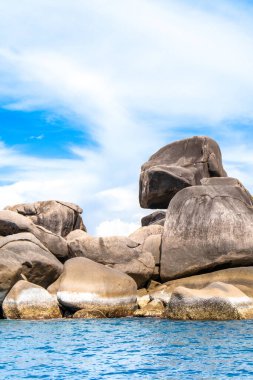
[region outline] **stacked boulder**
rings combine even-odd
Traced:
[[[173,143],[163,148],[153,155],[147,163],[143,165],[140,178],[140,203],[142,207],[151,208],[167,208],[162,236],[159,268],[160,280],[163,284],[149,292],[150,301],[159,299],[166,306],[164,317],[176,319],[237,319],[252,318],[253,272],[253,204],[251,195],[238,180],[227,176],[222,164],[221,152],[216,142],[206,137],[195,137]]]

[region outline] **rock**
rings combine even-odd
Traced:
[[[21,273],[23,269],[22,265],[20,262],[16,260],[12,257],[8,257],[8,251],[4,254],[1,250],[0,259],[0,304],[1,306],[4,299],[8,292],[17,281],[21,279]]]
[[[238,288],[248,296],[253,298],[253,267],[238,267],[236,268],[230,268],[213,272],[192,276],[167,282],[161,286],[156,289],[158,291],[162,290],[169,295],[171,295],[175,288],[181,286],[194,289],[200,289],[205,287],[209,285],[214,282],[221,282],[230,284],[235,286]],[[153,297],[153,293],[151,292],[151,298]]]
[[[129,235],[129,239],[139,244],[143,244],[148,237],[154,235],[160,235],[162,234],[164,229],[163,226],[157,225],[148,225],[150,226],[142,227],[141,227]]]
[[[200,273],[212,271],[229,267],[246,266],[253,265],[253,239],[251,238],[253,234],[253,208],[250,206],[248,196],[239,186],[195,186],[184,189],[175,196],[168,207],[162,242],[161,264],[160,273],[162,281],[183,277]]]
[[[63,261],[67,259],[69,254],[68,249],[67,243],[64,238],[53,233],[40,226],[36,226],[30,219],[23,216],[15,212],[7,210],[2,210],[4,211],[0,211],[0,235],[3,236],[11,235],[23,232],[30,232],[38,239],[58,258]]]
[[[156,211],[142,218],[141,221],[142,227],[154,224],[164,225],[166,213],[165,211]]]
[[[72,231],[64,238],[68,241],[70,241],[80,238],[84,238],[89,237],[89,236],[86,231],[79,229],[77,229]]]
[[[226,173],[223,168],[222,163],[222,159],[220,149],[217,143],[213,140],[207,137],[201,137],[196,136],[183,140],[177,141],[164,147],[154,154],[150,158],[141,168],[139,198],[141,207],[155,209],[166,209],[176,193],[186,187],[200,185],[201,178],[210,177],[225,177]]]
[[[0,272],[1,276],[0,285],[0,295],[2,292],[2,297],[20,277],[21,273],[31,282],[41,286],[46,287],[57,279],[62,272],[63,266],[54,255],[49,252],[45,246],[43,246],[41,242],[30,233],[20,233],[0,238]]]
[[[77,319],[78,318],[88,319],[95,318],[120,318],[129,316],[133,314],[133,309],[130,310],[128,306],[104,306],[100,305],[102,306],[95,306],[91,308],[83,309],[79,310],[73,314],[73,318]]]
[[[23,280],[19,280],[13,287],[8,294],[4,300],[3,307],[4,317],[8,319],[42,319],[61,318],[60,310],[58,305],[54,298],[43,288],[39,286]]]
[[[97,262],[111,267],[127,274],[135,280],[139,288],[144,286],[152,276],[155,265],[154,258],[150,252],[143,251],[140,245],[126,237],[114,236],[110,237],[98,238],[90,236],[87,234],[80,234],[80,236],[71,240],[68,236],[68,242],[70,254],[73,257],[85,257]]]
[[[161,246],[162,236],[163,235],[160,234],[156,235],[151,235],[147,237],[142,246],[143,251],[146,251],[151,252],[155,261],[155,269],[152,276],[152,281],[155,280],[160,280],[160,266]]]
[[[164,305],[166,305],[170,302],[171,296],[171,292],[167,287],[162,285],[163,286],[158,287],[153,290],[149,292],[150,299],[153,300],[158,300],[162,302],[163,302]]]
[[[245,194],[245,198],[251,206],[253,205],[253,200],[251,195],[249,192],[243,185],[239,180],[231,177],[213,177],[211,178],[204,178],[201,180],[201,184],[204,186],[230,186],[239,187]]]
[[[249,319],[253,318],[253,305],[252,298],[250,298],[239,289],[232,285],[219,282],[215,282],[202,289],[189,289],[181,286],[176,288],[172,294],[170,302],[166,309],[166,317],[173,319],[180,319],[187,320],[185,319],[198,320],[220,320],[243,319]]]
[[[88,310],[84,309],[80,309],[82,310],[79,310],[73,314],[72,318],[77,319],[81,319],[79,318],[86,319],[94,319],[103,318],[107,318],[106,314],[103,311],[95,309]]]
[[[136,291],[137,289],[135,281],[127,275],[116,270],[97,263],[83,257],[79,257],[68,260],[64,265],[63,273],[58,281],[58,285],[57,296],[58,300],[63,307],[75,310],[81,309],[101,311],[108,316],[113,316],[131,315],[136,305]]]
[[[140,288],[142,289],[138,289],[137,292],[137,298],[140,297],[147,295],[148,293],[146,288]]]
[[[72,230],[77,229],[82,229],[86,230],[80,214],[84,211],[80,207],[74,204],[55,200],[51,200],[49,201],[44,201],[33,203],[22,204],[18,204],[13,206],[8,206],[4,209],[13,211],[27,217],[35,224],[43,227],[57,235],[63,236],[64,237],[69,234]]]
[[[148,285],[147,290],[148,292],[152,291],[156,289],[162,285],[161,283],[153,280],[152,279]]]
[[[160,265],[161,247],[161,243],[162,237],[163,227],[159,225],[150,225],[148,226],[139,228],[139,229],[132,233],[129,237],[131,240],[135,241],[140,244],[141,244],[141,248],[143,252],[151,252],[155,261],[155,267],[152,274],[151,279],[154,280],[160,280]]]
[[[162,302],[158,300],[153,300],[144,307],[140,309],[138,309],[134,312],[134,316],[137,317],[160,317],[160,318],[164,317],[165,308]]]
[[[150,301],[151,300],[149,294],[146,294],[146,295],[139,297],[137,297],[137,303],[139,308],[142,308],[146,306]]]

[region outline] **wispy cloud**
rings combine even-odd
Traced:
[[[11,184],[0,187],[0,204],[51,198],[59,198],[79,203],[84,207],[86,222],[93,232],[96,225],[104,226],[108,234],[108,225],[115,226],[114,220],[121,220],[122,230],[127,231],[125,224],[135,225],[142,212],[138,208],[138,177],[140,165],[157,149],[172,140],[193,134],[210,134],[219,140],[224,150],[224,158],[231,172],[246,181],[247,185],[253,186],[246,173],[253,168],[253,164],[248,152],[253,141],[250,131],[253,114],[253,50],[252,7],[245,2],[217,1],[164,1],[136,0],[120,1],[112,0],[76,1],[22,0],[11,0],[0,3],[1,24],[0,43],[0,98],[3,107],[13,110],[48,110],[52,113],[74,115],[97,143],[96,147],[87,148],[80,144],[70,147],[76,159],[38,159],[34,150],[29,157],[3,144],[0,148],[0,165],[3,175]],[[248,121],[246,134],[238,136],[241,125],[236,123],[243,119]],[[39,139],[42,135],[31,133],[33,137]],[[102,234],[103,228],[98,227],[98,231]]]

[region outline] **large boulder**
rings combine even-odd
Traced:
[[[3,309],[4,317],[8,319],[42,319],[61,318],[61,313],[57,301],[50,294],[47,290],[39,286],[23,280],[19,280],[13,287],[8,294],[4,300],[3,305]]]
[[[13,211],[27,217],[35,224],[43,227],[57,235],[59,235],[64,237],[69,234],[72,230],[77,229],[82,229],[86,230],[82,220],[81,215],[83,211],[80,207],[74,204],[55,200],[48,201],[44,201],[32,203],[23,204],[19,204],[12,206],[8,206],[4,209]]]
[[[181,286],[176,288],[172,294],[171,299],[166,309],[166,317],[173,319],[180,319],[184,320],[188,319],[195,320],[220,320],[243,319],[253,319],[253,303],[252,298],[249,297],[236,287],[232,285],[219,282],[215,282],[202,289],[190,289]]]
[[[161,263],[160,274],[163,281],[215,270],[232,267],[253,265],[253,211],[251,198],[240,186],[220,185],[213,186],[195,186],[184,189],[175,196],[168,207],[162,242]]]
[[[0,238],[0,273],[1,277],[0,284],[0,304],[6,294],[6,293],[15,283],[19,279],[21,274],[25,276],[30,282],[41,286],[46,287],[56,280],[61,274],[63,269],[63,265],[59,261],[53,254],[49,252],[45,246],[35,237],[30,233],[20,233]]]
[[[194,137],[174,142],[162,148],[151,157],[141,168],[140,181],[139,198],[141,207],[155,209],[166,209],[176,193],[186,187],[200,185],[201,178],[210,177],[225,177],[226,173],[223,168],[222,163],[222,158],[219,146],[215,141],[207,137],[202,137],[194,136]]]
[[[85,257],[96,262],[109,266],[112,268],[119,270],[127,274],[134,279],[139,287],[143,287],[151,277],[154,271],[155,263],[152,253],[145,251],[143,251],[141,245],[126,237],[115,236],[109,237],[93,237],[83,232],[72,232],[67,238],[70,254],[73,257]]]
[[[106,317],[119,316],[123,316],[132,314],[136,306],[136,295],[137,287],[135,281],[126,274],[92,261],[86,258],[79,257],[68,260],[64,265],[64,269],[62,274],[58,280],[55,287],[53,283],[48,289],[51,293],[56,293],[58,300],[63,307],[73,310],[82,309],[88,311],[101,311]],[[79,313],[80,317],[86,313]]]
[[[244,293],[249,297],[253,298],[253,267],[239,267],[235,268],[230,268],[202,274],[192,276],[169,281],[150,290],[148,287],[148,292],[151,299],[157,299],[162,300],[165,304],[169,303],[171,296],[174,290],[178,287],[184,287],[194,289],[201,289],[209,285],[214,282],[221,282],[233,285],[240,289]]]
[[[26,232],[30,232],[46,246],[50,252],[52,252],[56,257],[62,261],[66,260],[69,254],[68,250],[68,246],[66,240],[60,236],[40,226],[37,226],[28,218],[15,212],[7,210],[2,210],[4,211],[0,211],[0,236],[6,236],[19,233]]]

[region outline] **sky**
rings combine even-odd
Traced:
[[[83,219],[90,233],[98,236],[113,235],[127,235],[139,226],[141,217],[151,212],[139,208],[138,193],[140,167],[154,153],[163,146],[176,140],[197,135],[213,137],[222,149],[224,167],[230,176],[240,179],[249,190],[253,191],[253,1],[239,0],[105,0],[0,0],[0,208],[17,203],[54,199],[76,203],[83,208]]]

